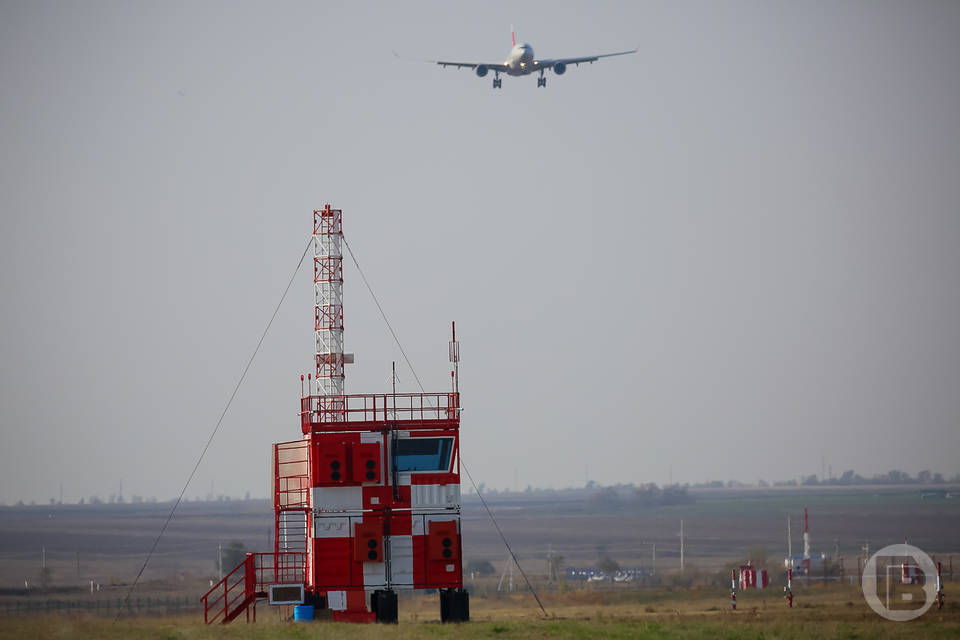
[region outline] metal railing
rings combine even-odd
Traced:
[[[254,588],[257,593],[264,593],[271,584],[306,584],[306,570],[307,554],[300,552],[281,552],[279,553],[263,553],[251,554],[254,558]]]
[[[310,486],[309,473],[309,443],[304,440],[274,444],[274,508],[279,509],[301,507],[307,507],[309,503],[309,498],[308,494]]]
[[[245,560],[232,570],[206,593],[201,599],[204,607],[204,622],[209,625],[218,622],[227,623],[248,605],[249,589],[248,578],[253,576],[253,554],[247,554]]]
[[[307,553],[248,553],[245,559],[200,598],[204,608],[204,622],[208,624],[229,622],[242,613],[259,597],[263,597],[271,584],[305,584]]]
[[[301,398],[301,411],[302,427],[307,428],[314,424],[323,424],[402,421],[445,421],[458,420],[460,412],[459,393],[448,392],[444,393],[379,394],[346,395],[342,396],[309,396]]]

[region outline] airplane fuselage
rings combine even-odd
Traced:
[[[535,64],[533,47],[527,43],[522,43],[514,45],[504,63],[507,68],[506,74],[513,76],[520,76],[529,74],[539,70],[539,66]]]

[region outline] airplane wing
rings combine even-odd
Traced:
[[[495,71],[506,72],[507,66],[501,63],[472,63],[462,62],[440,61],[431,61],[443,67],[452,66],[459,68],[463,68],[464,67],[473,69],[482,66]]]
[[[592,63],[601,58],[625,55],[636,53],[639,49],[635,49],[626,51],[602,54],[591,56],[571,58],[564,58],[541,60],[537,61],[538,66],[549,67],[559,63],[567,65],[578,65],[584,63]]]

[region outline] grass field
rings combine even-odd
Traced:
[[[730,611],[726,590],[633,590],[616,593],[579,591],[543,595],[549,616],[543,617],[529,593],[500,598],[474,598],[471,603],[473,622],[460,625],[439,625],[436,595],[408,598],[401,601],[401,619],[398,625],[353,625],[324,622],[297,625],[282,618],[283,609],[261,609],[257,624],[238,622],[225,626],[205,627],[197,617],[112,619],[86,616],[54,616],[0,619],[0,638],[204,639],[209,638],[522,638],[666,638],[670,639],[853,638],[906,639],[960,637],[960,605],[948,603],[943,611],[930,610],[920,619],[906,623],[888,622],[870,611],[856,587],[814,587],[798,591],[794,609],[787,609],[778,591],[740,593],[738,611]]]

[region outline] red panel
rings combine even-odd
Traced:
[[[311,463],[312,486],[339,486],[353,483],[350,474],[350,449],[359,444],[359,434],[315,434],[312,438],[314,448]]]
[[[391,535],[412,535],[412,517],[410,513],[403,513],[399,514],[392,514],[390,520],[390,531]]]
[[[314,540],[314,564],[315,569],[314,584],[317,589],[332,589],[350,586],[351,582],[351,570],[352,560],[350,544],[350,538],[344,537],[342,538],[323,538]]]
[[[461,558],[451,560],[426,560],[426,580],[423,588],[458,587],[462,587],[462,569]]]
[[[376,614],[372,612],[360,611],[351,611],[332,611],[332,621],[337,622],[362,623],[376,623]]]
[[[357,443],[352,448],[352,480],[356,483],[379,483],[381,476],[381,448],[379,443]]]
[[[336,485],[343,484],[347,478],[347,443],[326,439],[317,443],[317,452],[313,482],[313,486]]]
[[[363,502],[363,508],[381,510],[388,506],[395,509],[402,508],[410,508],[411,504],[411,489],[409,485],[401,485],[398,490],[400,501],[393,501],[393,487],[389,486],[364,486],[362,490]]]
[[[460,556],[457,531],[457,524],[456,520],[437,522],[439,521],[429,522],[429,531],[427,543],[428,560],[433,561],[438,560],[450,562],[455,560]]]
[[[460,537],[457,531],[457,521],[451,521],[430,522],[428,535],[424,537],[425,543],[426,586],[432,587],[449,586],[460,586],[462,573],[460,554]]]
[[[459,474],[453,473],[440,473],[416,472],[411,474],[411,485],[437,485],[460,484]]]
[[[354,523],[354,552],[353,557],[355,562],[383,562],[383,520],[379,519],[366,519],[362,522]]]
[[[356,612],[366,612],[367,610],[365,591],[362,589],[346,590],[346,599],[347,611]]]

